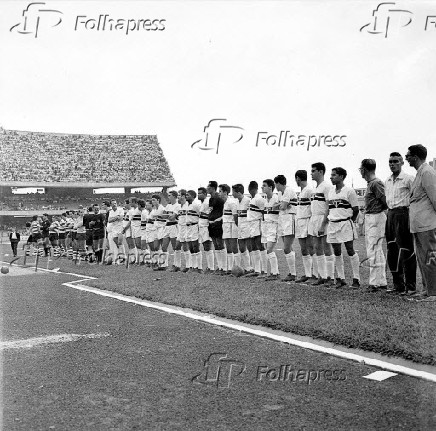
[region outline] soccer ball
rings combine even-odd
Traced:
[[[237,277],[241,277],[244,273],[244,269],[239,266],[235,265],[232,269],[231,271],[233,276]]]
[[[9,272],[9,268],[5,266],[4,265],[1,269],[1,273],[4,274],[8,274]]]

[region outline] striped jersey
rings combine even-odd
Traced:
[[[166,220],[166,225],[168,226],[175,225],[179,222],[177,222],[177,217],[173,220],[169,220],[168,217],[175,214],[177,216],[178,216],[179,208],[180,210],[181,206],[177,201],[175,204],[168,203],[164,211],[164,217]]]
[[[153,210],[150,211],[146,210],[145,211],[147,212],[146,217],[146,231],[148,232],[156,230],[157,228],[154,222],[154,217]]]
[[[182,206],[181,204],[178,214],[178,224],[181,226],[186,226],[187,220],[187,216],[188,206],[189,206],[188,202],[185,202]]]
[[[59,234],[65,234],[67,226],[67,223],[65,219],[61,219],[59,222],[59,228],[58,230]]]
[[[302,189],[298,197],[297,202],[297,207],[296,218],[298,219],[311,218],[311,199],[314,192],[312,188],[307,185],[304,189]]]
[[[132,212],[130,212],[129,216],[131,224],[131,227],[138,228],[141,226],[141,218],[142,210],[138,208],[134,208]]]
[[[59,222],[57,221],[52,221],[51,225],[50,223],[49,232],[50,234],[54,234],[59,232]]]
[[[224,204],[223,213],[223,223],[234,223],[234,215],[237,214],[238,208],[238,201],[236,200],[227,198],[227,199]]]
[[[267,222],[274,223],[278,223],[279,211],[278,209],[273,209],[273,206],[277,204],[278,202],[278,196],[274,193],[269,201],[267,197],[265,200],[264,217],[264,221]]]
[[[209,197],[206,197],[202,203],[201,202],[200,211],[199,226],[208,226],[209,224],[209,216],[211,209],[209,206]]]
[[[247,196],[243,196],[240,202],[239,199],[237,203],[238,224],[238,225],[249,222],[248,221],[247,216],[249,205],[250,207],[250,200]]]
[[[329,211],[328,219],[332,221],[346,220],[351,218],[353,214],[352,207],[358,207],[358,200],[357,195],[354,189],[349,187],[344,186],[338,193],[335,187],[332,187],[329,193],[328,199]]]
[[[286,202],[288,203],[288,207],[284,210],[279,210],[279,215],[294,214],[296,213],[297,201],[297,196],[295,192],[291,187],[287,186],[286,185],[284,192],[279,191],[277,197],[278,195],[278,201],[279,203]]]
[[[195,200],[190,204],[188,205],[187,220],[186,218],[187,224],[198,223],[200,214],[201,201]]]
[[[147,219],[149,212],[147,209],[143,209],[141,213],[141,225],[140,229],[143,231],[145,231],[147,226]]]
[[[33,221],[31,222],[30,231],[32,235],[39,234],[40,232],[40,225],[38,221]]]
[[[265,200],[260,194],[256,194],[253,198],[250,199],[249,210],[248,208],[247,216],[247,220],[249,221],[258,220],[262,220],[263,215],[263,211],[265,207]]]
[[[311,207],[311,211],[312,215],[323,215],[323,216],[327,215],[329,211],[328,200],[330,190],[334,188],[331,184],[328,184],[325,180],[316,187],[312,196]]]
[[[166,220],[163,216],[165,209],[163,205],[159,204],[158,208],[154,208],[151,212],[152,215],[154,220],[154,224],[157,228],[165,226],[166,222]]]

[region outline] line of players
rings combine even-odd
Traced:
[[[248,189],[250,197],[245,196],[243,184],[228,185],[210,181],[207,188],[199,187],[198,193],[193,190],[170,191],[168,195],[169,204],[163,206],[159,195],[153,195],[150,201],[132,197],[128,199],[124,208],[118,206],[116,200],[104,204],[102,209],[96,203],[86,215],[81,207],[77,212],[71,211],[54,218],[50,228],[49,239],[57,255],[64,253],[75,259],[85,256],[96,256],[94,261],[109,264],[119,261],[119,255],[132,259],[131,263],[142,264],[159,260],[158,269],[169,270],[169,248],[170,242],[174,253],[174,260],[171,271],[215,273],[221,275],[231,274],[262,278],[267,281],[280,279],[275,248],[279,237],[283,240],[284,252],[289,272],[282,281],[310,282],[313,278],[313,285],[346,286],[341,245],[344,244],[350,259],[353,275],[351,287],[360,287],[359,258],[353,247],[353,241],[358,237],[355,223],[359,210],[355,190],[343,184],[348,172],[339,167],[332,169],[330,178],[332,185],[325,180],[326,169],[324,163],[313,163],[310,175],[317,185],[313,190],[308,183],[306,170],[298,170],[295,175],[296,184],[301,190],[298,196],[282,174],[263,181],[260,194],[258,184],[251,180]],[[296,269],[296,256],[292,246],[297,237],[301,248],[304,275],[297,278]],[[203,272],[203,252],[206,259],[206,267]],[[110,252],[105,251],[105,236]],[[36,236],[37,226],[32,222]],[[185,258],[182,270],[182,254]]]

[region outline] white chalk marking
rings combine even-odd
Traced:
[[[290,336],[285,336],[277,334],[274,330],[255,329],[243,323],[239,322],[232,323],[217,316],[205,314],[194,314],[194,313],[162,304],[131,297],[116,293],[73,283],[63,283],[63,285],[69,287],[126,302],[135,304],[200,321],[241,331],[262,337],[316,351],[368,365],[373,366],[394,372],[424,379],[429,381],[436,382],[436,374],[411,368],[404,366],[357,354],[319,345],[313,342],[308,342],[299,340]]]
[[[76,341],[84,339],[94,339],[106,337],[110,335],[109,333],[98,333],[94,334],[62,334],[50,336],[32,338],[23,340],[5,341],[0,342],[0,350],[17,349],[27,349],[37,347],[44,345],[56,343],[62,343]]]
[[[381,381],[382,381],[399,374],[387,371],[377,371],[365,376],[362,377],[370,380]]]

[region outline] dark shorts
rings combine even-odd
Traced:
[[[210,237],[213,238],[222,238],[223,234],[222,221],[219,221],[221,222],[214,223],[208,226],[209,234]]]
[[[49,234],[50,235],[48,231],[47,232],[43,231],[42,234],[42,238],[47,239],[45,238],[49,238]]]
[[[105,238],[105,232],[104,228],[100,229],[94,229],[92,233],[92,237],[94,241],[101,240]]]
[[[76,233],[76,239],[79,241],[86,241],[86,233]]]
[[[90,229],[86,229],[86,245],[91,246],[92,246],[93,240],[93,231]]]
[[[66,237],[66,233],[61,233],[57,234],[59,235],[59,240],[64,240]]]
[[[50,232],[49,237],[50,242],[53,242],[58,240],[59,239],[59,235],[56,233],[51,233]]]
[[[35,233],[31,235],[30,235],[29,239],[31,240],[28,242],[32,242],[35,243],[42,239],[43,238],[41,233]]]

